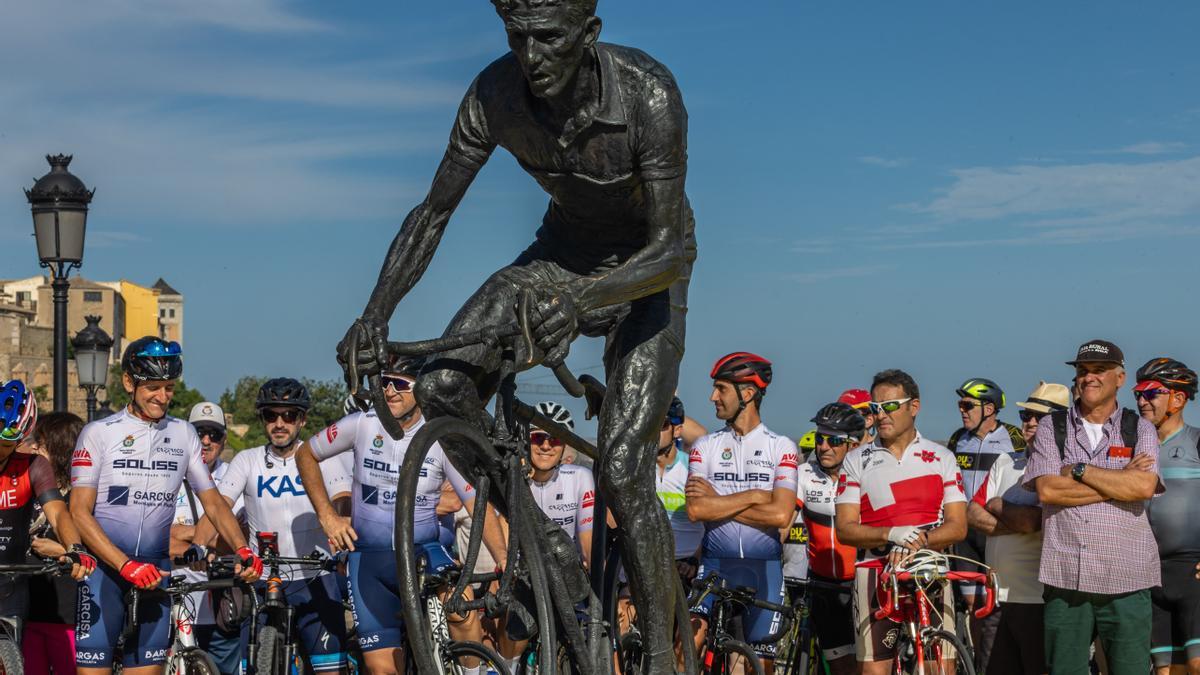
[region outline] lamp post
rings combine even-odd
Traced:
[[[61,412],[67,410],[67,305],[69,286],[68,276],[72,268],[79,268],[82,262],[88,206],[95,191],[89,191],[81,180],[66,170],[73,156],[60,154],[46,157],[52,170],[36,181],[33,187],[25,191],[33,216],[35,237],[41,266],[51,270],[54,308],[54,409]]]
[[[97,406],[97,389],[105,387],[107,383],[109,359],[114,341],[99,325],[101,318],[97,316],[85,316],[87,326],[76,334],[72,341],[79,382],[79,385],[87,391],[87,418],[89,422],[94,420]]]

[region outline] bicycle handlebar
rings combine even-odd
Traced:
[[[73,562],[61,562],[56,559],[50,559],[40,563],[0,564],[0,574],[27,576],[41,574],[68,575],[72,572]]]
[[[879,609],[873,613],[876,620],[898,616],[901,612],[899,584],[903,582],[911,583],[920,579],[920,574],[916,580],[910,571],[891,572],[885,569],[883,559],[858,564],[862,568],[880,570],[883,593]],[[992,613],[996,606],[996,597],[998,593],[998,578],[993,570],[986,573],[952,570],[933,576],[933,580],[981,584],[985,589],[985,598],[984,605],[972,613],[978,619],[982,619]]]

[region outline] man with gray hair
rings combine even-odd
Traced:
[[[453,212],[495,147],[505,147],[551,197],[534,242],[510,265],[490,277],[451,321],[447,335],[513,324],[519,298],[529,297],[533,350],[517,343],[513,361],[525,369],[539,363],[558,367],[577,336],[606,337],[605,363],[608,392],[599,420],[598,486],[620,526],[618,531],[633,592],[639,608],[648,672],[673,672],[671,629],[676,585],[669,523],[656,497],[653,484],[658,435],[676,386],[683,349],[688,282],[696,251],[693,214],[685,193],[687,116],[678,87],[667,68],[638,49],[598,42],[602,22],[595,14],[596,0],[493,0],[512,50],[480,72],[462,100],[446,151],[427,197],[409,214],[391,246],[371,298],[338,347],[339,359],[350,379],[379,372],[386,347],[389,317],[427,268]],[[437,354],[422,373],[415,394],[428,417],[452,416],[487,427],[482,405],[496,392],[503,353],[500,344],[476,344]],[[554,554],[573,547],[565,535],[548,546]],[[455,455],[453,439],[448,441],[448,454]]]

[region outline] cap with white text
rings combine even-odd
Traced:
[[[1080,346],[1075,359],[1066,363],[1073,366],[1085,363],[1113,363],[1124,366],[1124,356],[1122,350],[1111,342],[1097,339],[1088,341]]]

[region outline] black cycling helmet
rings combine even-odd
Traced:
[[[122,370],[136,381],[145,381],[154,380],[159,381],[180,379],[183,370],[182,349],[178,343],[165,341],[155,336],[145,336],[130,343],[124,351],[121,362]]]
[[[1169,389],[1184,392],[1189,400],[1194,400],[1198,389],[1198,382],[1197,373],[1181,362],[1167,357],[1159,357],[1150,360],[1139,369],[1136,374],[1136,382],[1157,381]]]
[[[860,412],[848,404],[841,402],[833,402],[821,408],[811,421],[816,424],[818,433],[830,435],[846,436],[861,439],[866,429],[865,419]]]
[[[416,379],[428,361],[423,357],[413,357],[393,356],[389,358],[389,365],[383,372],[389,375],[410,377]]]
[[[993,403],[997,411],[1005,407],[1006,399],[1003,390],[994,382],[985,378],[970,378],[955,391],[959,396],[971,398],[984,402]]]
[[[311,403],[309,391],[302,383],[292,378],[274,378],[265,382],[260,388],[255,404],[256,409],[260,410],[266,407],[294,407],[306,412],[310,407]]]
[[[685,416],[684,406],[681,400],[677,397],[673,397],[667,412],[667,419],[673,424],[682,424]]]

